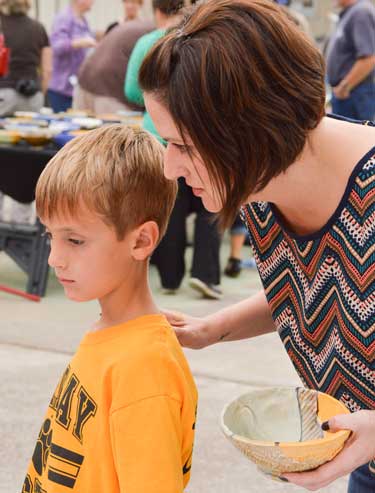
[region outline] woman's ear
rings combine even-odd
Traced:
[[[151,256],[157,245],[159,240],[159,227],[155,221],[147,221],[141,225],[132,232],[133,239],[132,246],[132,257],[136,260],[146,260]]]

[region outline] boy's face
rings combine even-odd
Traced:
[[[63,286],[67,297],[76,301],[87,301],[95,299],[103,300],[124,285],[125,280],[129,281],[135,262],[131,254],[130,236],[126,234],[123,240],[118,241],[115,230],[106,225],[97,215],[91,213],[82,207],[77,212],[75,218],[68,215],[57,216],[51,219],[42,219],[51,240],[51,252],[49,258],[49,265],[55,270],[56,276]]]

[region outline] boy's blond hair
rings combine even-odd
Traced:
[[[73,216],[77,215],[79,207],[83,204],[91,211],[98,214],[105,223],[114,228],[119,240],[128,232],[145,222],[151,220],[157,223],[160,233],[159,240],[164,235],[177,192],[177,183],[164,178],[163,170],[164,148],[155,138],[143,130],[116,124],[102,127],[75,138],[63,147],[52,159],[42,173],[36,186],[36,206],[38,215],[42,218],[51,218],[67,214]]]

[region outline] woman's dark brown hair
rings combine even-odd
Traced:
[[[304,33],[292,22],[279,6],[268,0],[207,0],[194,8],[179,25],[157,43],[143,62],[139,78],[142,89],[157,98],[168,110],[182,135],[189,135],[207,167],[209,175],[219,191],[224,204],[220,219],[223,225],[230,224],[235,214],[251,193],[261,190],[270,180],[284,171],[294,162],[303,149],[308,132],[315,128],[324,114],[325,95],[324,76],[324,63],[321,55]]]
[[[152,2],[152,6],[154,10],[158,9],[159,10],[166,15],[170,16],[175,14],[184,7],[184,0],[153,0]]]

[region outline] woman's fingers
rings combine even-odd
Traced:
[[[334,432],[345,429],[352,431],[352,435],[346,442],[342,451],[332,460],[312,471],[297,473],[288,473],[282,474],[282,477],[293,483],[312,491],[317,490],[326,486],[338,478],[351,472],[358,467],[370,461],[375,455],[375,411],[367,411],[363,410],[350,414],[344,414],[335,416],[328,421],[330,431]]]

